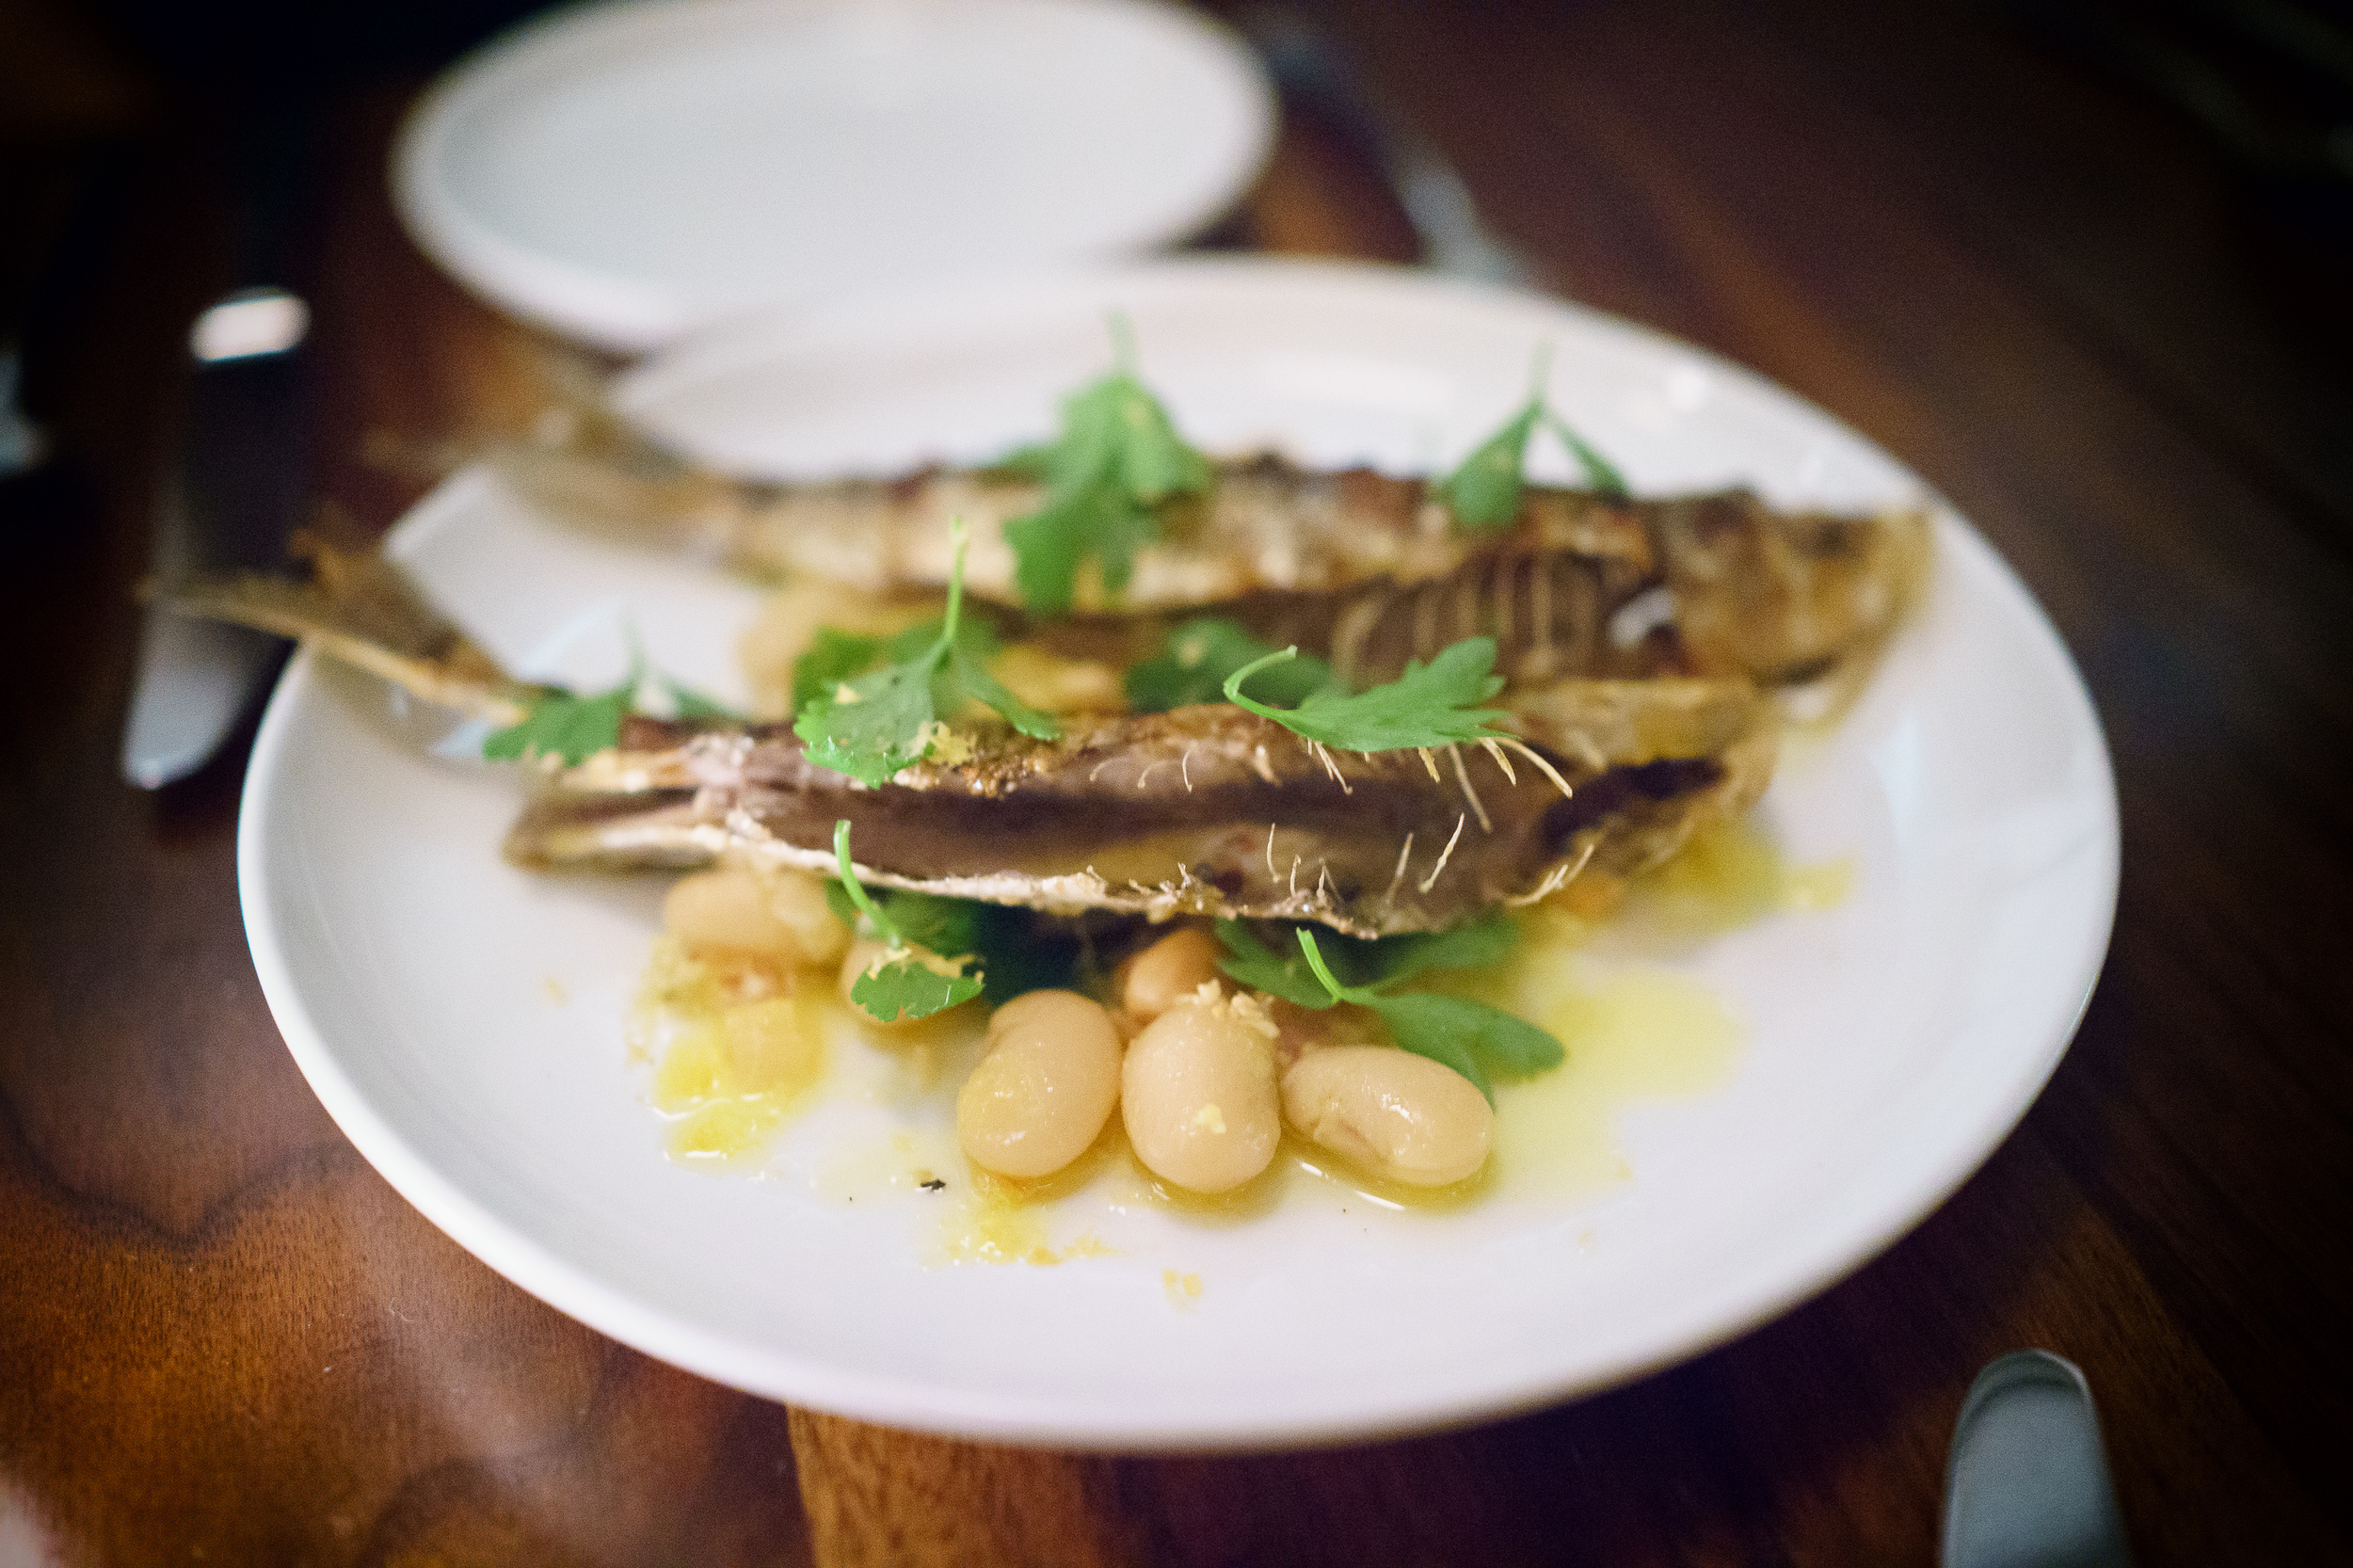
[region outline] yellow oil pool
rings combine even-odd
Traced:
[[[1851,888],[1855,864],[1851,856],[1804,867],[1791,862],[1772,837],[1753,819],[1739,819],[1698,834],[1673,858],[1629,888],[1623,908],[1610,919],[1647,934],[1693,940],[1718,936],[1783,912],[1822,911],[1842,903]]]
[[[1654,960],[1777,914],[1831,908],[1846,897],[1855,873],[1851,858],[1795,866],[1753,820],[1698,834],[1680,855],[1635,886],[1620,909],[1598,922],[1565,896],[1523,913],[1520,948],[1499,971],[1447,975],[1446,987],[1497,1001],[1551,1030],[1566,1049],[1563,1066],[1529,1080],[1498,1084],[1494,1154],[1478,1176],[1446,1189],[1417,1189],[1378,1179],[1289,1133],[1269,1172],[1233,1192],[1208,1197],[1167,1187],[1134,1160],[1115,1113],[1102,1139],[1070,1169],[1039,1182],[1014,1182],[973,1168],[936,1115],[981,1045],[975,1009],[888,1032],[857,1026],[824,975],[695,956],[667,936],[658,938],[632,1023],[632,1044],[652,1067],[649,1101],[668,1122],[671,1157],[692,1164],[752,1164],[777,1130],[823,1092],[935,1112],[876,1141],[833,1152],[813,1179],[816,1191],[846,1201],[929,1190],[941,1203],[932,1262],[1053,1263],[1112,1252],[1090,1229],[1056,1228],[1055,1205],[1083,1192],[1095,1212],[1156,1206],[1206,1224],[1242,1224],[1294,1202],[1426,1210],[1459,1207],[1494,1195],[1589,1196],[1630,1176],[1613,1128],[1626,1105],[1705,1094],[1729,1079],[1744,1039],[1741,1022],[1706,986]],[[1197,1276],[1170,1274],[1172,1304],[1187,1305],[1201,1293]],[[1613,936],[1606,957],[1593,941],[1605,929]],[[852,1055],[856,1075],[837,1070]]]
[[[631,1031],[633,1048],[655,1064],[648,1098],[671,1125],[667,1148],[673,1158],[692,1162],[733,1162],[760,1155],[771,1135],[810,1098],[824,1079],[828,1059],[827,996],[789,971],[748,961],[712,961],[691,954],[672,937],[659,937]]]
[[[1498,1088],[1494,1150],[1489,1162],[1497,1188],[1519,1195],[1586,1195],[1623,1180],[1630,1175],[1612,1131],[1617,1112],[1635,1101],[1693,1096],[1721,1085],[1730,1074],[1744,1036],[1741,1025],[1707,987],[1671,971],[1639,968],[1597,977],[1577,976],[1537,1016],[1563,1044],[1567,1058],[1557,1070]]]

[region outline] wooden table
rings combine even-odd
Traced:
[[[2353,812],[2344,782],[2353,668],[2353,394],[2345,299],[2353,259],[2249,203],[2195,130],[1966,9],[1844,0],[1402,8],[1334,0],[1328,12],[1559,291],[1742,360],[1861,428],[1949,495],[2014,564],[2057,621],[2099,701],[2121,784],[2126,869],[2112,953],[2073,1048],[2023,1125],[1939,1213],[1852,1278],[1739,1341],[1627,1388],[1497,1426],[1340,1450],[1229,1458],[1088,1457],[994,1449],[896,1434],[741,1396],[626,1351],[521,1294],[408,1209],[342,1138],[296,1072],[262,1003],[238,922],[232,846],[246,738],[200,778],[148,798],[114,771],[172,343],[207,284],[214,200],[194,135],[168,113],[147,121],[123,220],[96,260],[54,409],[73,460],[42,487],[11,488],[0,549],[3,943],[0,947],[0,1560],[139,1563],[1867,1562],[1929,1560],[1950,1425],[1973,1371],[1999,1352],[2041,1344],[2080,1362],[2099,1397],[2124,1512],[2145,1562],[2318,1562],[2353,1557],[2353,1488],[2344,1484],[2353,1210]],[[521,335],[436,276],[392,223],[381,164],[401,95],[369,90],[339,102],[317,264],[325,494],[373,526],[393,519],[419,488],[360,458],[370,431],[416,440],[513,424],[528,408]],[[1242,216],[1243,238],[1275,248],[1401,256],[1410,245],[1394,211],[1326,138],[1294,129]]]

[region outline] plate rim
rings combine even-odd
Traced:
[[[2097,984],[2114,925],[2121,845],[2112,760],[2092,698],[2047,613],[1988,540],[1908,469],[1894,465],[1928,494],[1938,531],[1939,570],[1979,573],[2022,618],[2033,655],[2085,728],[2097,770],[2096,918],[2076,933],[2072,1007],[2037,1053],[2020,1056],[2002,1092],[1985,1097],[1986,1113],[1946,1143],[1935,1166],[1811,1250],[1801,1268],[1773,1267],[1769,1282],[1741,1292],[1741,1307],[1565,1378],[1453,1393],[1407,1405],[1372,1400],[1353,1416],[1321,1412],[1293,1420],[1157,1417],[1149,1430],[1053,1399],[1032,1400],[830,1366],[649,1307],[478,1205],[366,1100],[313,1022],[278,936],[266,893],[273,861],[264,825],[285,749],[320,681],[315,653],[298,653],[271,696],[248,767],[236,841],[241,908],[264,995],[298,1065],[336,1124],[399,1193],[478,1259],[555,1308],[645,1352],[747,1392],[868,1420],[980,1440],[1110,1451],[1240,1450],[1359,1442],[1490,1420],[1619,1385],[1737,1338],[1857,1271],[1911,1232],[1992,1158],[2057,1069]],[[494,479],[478,465],[447,479],[404,515],[385,541],[395,554],[424,539]],[[1476,286],[1468,292],[1569,309],[1738,374],[1887,456],[1832,416],[1768,379],[1675,339],[1562,300]],[[1315,263],[1313,270],[1387,277],[1410,289],[1421,286],[1411,273]],[[1129,274],[1199,273],[1202,263],[1120,268]],[[1265,267],[1245,258],[1213,263],[1219,276]]]
[[[594,347],[630,355],[657,351],[735,316],[825,300],[856,289],[806,291],[786,282],[772,300],[746,308],[698,308],[670,291],[521,245],[476,218],[440,179],[436,170],[466,110],[514,72],[543,69],[549,54],[587,50],[599,35],[723,27],[728,15],[858,8],[855,0],[585,0],[523,20],[475,47],[428,85],[404,116],[387,160],[392,204],[411,240],[470,292],[526,322]],[[1157,250],[1199,232],[1235,207],[1263,168],[1273,146],[1279,112],[1273,84],[1246,41],[1217,18],[1170,0],[888,0],[910,15],[994,3],[1011,8],[1054,8],[1125,17],[1129,24],[1160,29],[1225,63],[1242,115],[1239,143],[1244,151],[1220,179],[1185,203],[1166,202],[1157,222],[1124,240],[1100,242],[1070,256],[1009,264],[1025,269],[1105,263],[1124,255]]]

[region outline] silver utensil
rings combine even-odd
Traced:
[[[2007,1354],[1987,1366],[1974,1382],[1959,1416],[1949,1455],[1941,1548],[1943,1568],[2129,1568],[2130,1559],[2088,1383],[2074,1364],[2038,1349]]]
[[[189,334],[190,383],[179,458],[167,476],[157,516],[150,575],[162,582],[195,572],[266,568],[279,561],[304,496],[307,463],[307,395],[298,351],[310,327],[307,304],[281,289],[261,287],[228,296],[200,313]],[[187,776],[208,760],[241,716],[283,644],[258,632],[186,617],[156,605],[146,614],[138,668],[123,744],[124,776],[141,788],[155,789]]]
[[[0,351],[0,480],[38,468],[48,454],[47,434],[23,413],[17,401],[22,364],[21,352],[12,344]]]
[[[1525,286],[1535,282],[1534,271],[1521,254],[1484,225],[1465,184],[1436,146],[1382,102],[1366,84],[1342,47],[1297,13],[1281,7],[1257,7],[1242,11],[1237,23],[1286,96],[1316,110],[1383,170],[1422,248],[1422,261],[1435,271],[1481,280]]]

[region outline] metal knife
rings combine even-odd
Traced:
[[[2029,1563],[2060,1568],[2130,1568],[2131,1557],[2112,1485],[2089,1384],[2077,1366],[2046,1351],[2023,1351],[1998,1358],[1980,1371],[1963,1402],[1949,1450],[1940,1560],[1945,1568],[2004,1568]]]
[[[180,456],[164,482],[150,576],[167,582],[192,574],[267,568],[279,563],[307,491],[309,402],[302,346],[310,316],[303,299],[280,288],[256,288],[223,297],[199,314],[189,336],[190,376]],[[124,738],[123,773],[137,786],[154,790],[203,766],[239,720],[284,645],[279,640],[248,630],[191,619],[157,604],[146,613],[138,671]]]
[[[307,497],[312,392],[302,346],[311,328],[309,307],[289,286],[301,263],[292,241],[315,143],[315,103],[296,85],[263,83],[249,94],[228,130],[226,207],[234,241],[235,280],[248,286],[216,300],[198,314],[188,334],[184,426],[159,498],[150,576],[157,580],[278,567]],[[203,766],[243,715],[284,645],[259,633],[193,620],[151,607],[144,625],[137,678],[124,736],[123,769],[131,782],[152,790]]]

